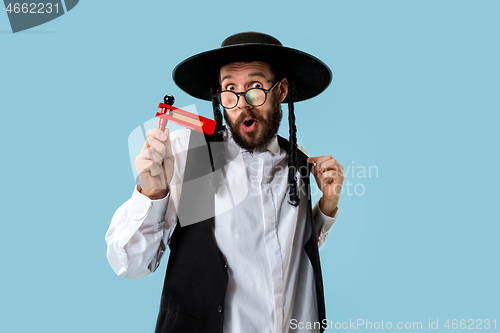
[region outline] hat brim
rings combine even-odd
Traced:
[[[233,62],[244,61],[242,62],[259,61],[270,63],[282,76],[293,80],[296,90],[294,101],[302,101],[313,97],[324,91],[332,81],[332,73],[328,66],[314,56],[292,48],[268,44],[253,44],[249,43],[227,46],[197,54],[185,60],[175,67],[172,74],[174,82],[184,91],[194,97],[208,101],[212,101],[211,87],[219,85],[218,79],[220,67]],[[282,102],[288,102],[288,97]]]

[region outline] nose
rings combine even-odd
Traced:
[[[243,94],[242,93],[239,97],[237,107],[242,109],[247,108],[253,107],[249,104],[248,104]]]

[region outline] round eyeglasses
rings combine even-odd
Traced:
[[[232,109],[238,105],[240,95],[242,95],[247,103],[252,106],[257,107],[262,105],[266,102],[267,98],[267,94],[273,90],[277,85],[280,81],[278,80],[270,89],[258,88],[251,88],[244,92],[236,92],[228,90],[225,90],[218,93],[217,96],[219,102],[224,108],[228,109]]]

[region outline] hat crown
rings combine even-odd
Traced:
[[[294,102],[302,101],[314,97],[326,89],[331,82],[332,74],[327,65],[315,57],[302,51],[288,47],[283,46],[279,40],[267,34],[251,31],[231,35],[224,40],[219,48],[203,52],[190,57],[176,66],[173,71],[173,79],[180,88],[194,97],[213,102],[214,93],[219,87],[219,80],[220,68],[225,65],[236,62],[245,62],[260,61],[271,65],[278,76],[285,77],[294,84],[295,90]],[[288,95],[282,103],[288,102]]]
[[[232,35],[228,37],[222,42],[221,47],[245,44],[266,44],[277,45],[282,46],[282,44],[279,40],[272,36],[263,33],[255,32],[242,32],[244,33],[239,33]]]

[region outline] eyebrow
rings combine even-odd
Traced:
[[[255,72],[248,74],[248,76],[249,78],[257,76],[259,76],[265,79],[269,82],[271,82],[271,80],[268,80],[267,79],[263,72]],[[224,80],[228,79],[232,79],[234,77],[231,75],[225,75],[221,80],[221,84]]]

